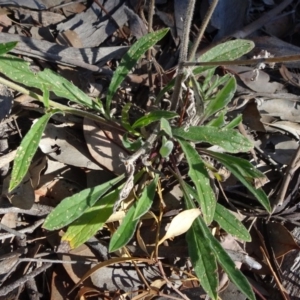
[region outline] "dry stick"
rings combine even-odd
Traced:
[[[30,210],[25,209],[21,209],[16,207],[11,206],[5,207],[0,208],[0,214],[15,213],[25,214],[35,216],[44,216],[49,214],[53,209],[54,208],[46,205],[34,204],[33,205]]]
[[[280,4],[275,7],[271,10],[263,15],[262,17],[250,24],[245,27],[241,30],[239,30],[232,34],[231,36],[237,38],[244,38],[255,31],[256,30],[260,28],[270,21],[271,19],[277,15],[283,10],[290,4],[294,1],[292,0],[285,0]]]
[[[198,36],[196,41],[195,41],[191,50],[189,54],[188,59],[190,61],[194,59],[196,52],[201,41],[204,33],[210,20],[213,13],[217,5],[219,0],[213,0],[206,14],[199,30]]]
[[[274,203],[273,204],[273,209],[272,214],[278,205],[279,206],[282,205],[283,201],[284,201],[288,186],[295,172],[300,166],[300,144],[295,154],[294,155],[293,159],[287,168],[285,174],[284,173],[284,178],[280,188],[280,191],[277,196]]]
[[[152,66],[151,59],[152,53],[151,48],[147,50],[147,58],[148,62],[147,67],[148,76],[149,84],[149,88],[150,96],[153,92],[153,88],[152,71]],[[148,13],[148,33],[150,33],[154,30],[152,28],[153,22],[153,18],[155,1],[154,0],[150,0],[149,2]]]
[[[36,277],[38,275],[48,269],[52,264],[48,263],[36,269],[30,273],[17,280],[11,284],[8,285],[4,287],[0,288],[0,296],[4,296],[15,289],[21,285],[22,285],[32,278]]]
[[[187,8],[185,17],[184,22],[183,33],[182,31],[181,45],[179,57],[179,63],[174,89],[172,96],[171,102],[171,106],[170,110],[172,111],[176,111],[178,107],[179,101],[181,94],[181,84],[184,77],[184,67],[182,64],[183,61],[187,60],[188,48],[189,36],[192,19],[194,10],[195,2],[195,0],[190,0]]]
[[[186,61],[181,64],[184,66],[216,66],[243,65],[249,65],[263,63],[281,63],[286,62],[299,61],[300,60],[300,56],[299,54],[297,55],[292,55],[275,57],[265,58],[250,59],[246,60],[225,61],[221,61],[201,62],[190,62]]]

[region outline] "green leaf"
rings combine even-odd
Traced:
[[[161,118],[170,119],[177,117],[178,117],[178,114],[174,112],[168,111],[153,111],[151,112],[137,120],[132,126],[132,128],[136,129],[134,128],[144,127],[156,121],[159,121]]]
[[[201,231],[204,237],[203,241],[208,244],[209,248],[212,250],[214,255],[219,263],[227,274],[231,281],[238,287],[240,291],[250,299],[255,300],[255,296],[249,283],[246,278],[240,270],[236,268],[235,264],[226,252],[221,245],[214,237],[211,233],[209,229],[201,217],[198,217],[193,224],[194,228],[197,228],[197,231]],[[186,206],[189,209],[195,208],[195,205],[191,199],[188,191],[186,187],[186,183],[181,180],[180,179],[180,183],[183,189]],[[208,272],[207,276],[212,276]]]
[[[141,134],[134,130],[130,124],[129,119],[129,111],[132,105],[132,103],[128,102],[130,103],[125,104],[125,105],[122,109],[122,114],[121,123],[124,128],[130,133],[134,135],[141,136],[139,135]]]
[[[228,110],[224,110],[222,111],[221,111],[217,117],[213,119],[208,123],[207,122],[207,126],[212,127],[220,128],[224,127],[224,126],[226,123],[225,118],[227,111]]]
[[[234,60],[238,58],[251,51],[255,46],[253,42],[249,40],[237,39],[220,44],[207,51],[197,59],[202,62],[217,61],[223,61],[230,60],[228,61]],[[201,66],[194,69],[193,73],[196,75],[201,73],[206,70],[212,68],[208,66],[203,67]]]
[[[68,227],[67,232],[63,235],[62,240],[68,242],[71,248],[73,249],[78,247],[87,241],[91,237],[95,235],[103,226],[108,219],[113,213],[113,207],[115,202],[118,199],[121,188],[119,187],[118,189],[110,193],[102,198],[98,200],[94,206],[89,208],[76,220]]]
[[[204,142],[222,147],[226,151],[232,153],[246,152],[252,149],[253,145],[251,141],[236,131],[232,129],[220,129],[215,127],[203,126],[199,127],[195,126],[190,126],[187,131],[183,128],[173,128],[173,135],[176,137],[195,142]]]
[[[229,233],[238,238],[245,241],[251,241],[251,237],[248,231],[240,221],[229,211],[223,206],[218,203],[216,203],[216,207],[215,212],[214,219],[221,227],[222,228]],[[186,188],[190,196],[197,200],[198,202],[196,191],[188,184],[186,184]]]
[[[148,212],[152,205],[155,194],[157,184],[159,177],[156,173],[155,177],[151,183],[147,186],[144,189],[141,196],[138,201],[136,207],[133,217],[133,220],[136,220],[143,216],[144,214]]]
[[[35,73],[29,69],[29,63],[22,60],[8,55],[0,57],[0,72],[4,74],[12,80],[20,83],[30,87],[34,87],[40,89],[42,92],[45,88],[54,92],[58,97],[62,97],[70,100],[79,104],[95,109],[100,110],[100,105],[95,102],[90,98],[86,94],[73,84],[61,76],[50,70],[46,69],[43,71]]]
[[[236,117],[225,126],[223,127],[227,129],[232,129],[239,125],[242,121],[242,115],[240,114]]]
[[[4,55],[5,54],[14,48],[16,47],[14,46],[16,46],[18,42],[7,42],[9,43],[0,44],[0,55]]]
[[[132,142],[128,139],[128,133],[125,133],[122,138],[122,143],[125,148],[132,151],[136,151],[143,145],[143,141],[141,137],[140,137],[136,140]]]
[[[204,111],[205,120],[207,118],[208,118],[217,112],[227,106],[227,105],[232,99],[236,90],[236,82],[235,78],[230,76],[229,80],[227,82],[224,86],[217,94],[214,98],[209,101]]]
[[[64,199],[58,205],[47,217],[44,223],[43,227],[49,230],[55,230],[63,227],[69,224],[75,220],[83,214],[87,209],[91,207],[107,192],[116,184],[122,180],[126,176],[122,175],[118,177],[98,186],[92,188],[88,188],[82,191]]]
[[[174,146],[174,143],[171,141],[166,141],[161,147],[159,151],[160,155],[164,158],[169,157],[169,156],[173,150]]]
[[[214,151],[205,150],[204,152],[215,159],[222,163],[239,181],[247,187],[247,188],[256,198],[268,212],[271,212],[271,207],[268,198],[264,192],[261,188],[257,189],[252,185],[252,180],[255,178],[265,178],[265,176],[250,163],[246,160],[226,154],[213,152]]]
[[[200,205],[204,220],[209,225],[213,219],[215,210],[216,202],[215,196],[213,191],[210,185],[210,181],[208,173],[204,164],[198,152],[188,143],[184,141],[178,140],[181,146],[189,165],[189,170],[188,174],[192,180],[195,186],[197,191],[197,195],[200,201]]]
[[[127,244],[133,236],[135,232],[136,227],[139,221],[139,219],[134,220],[133,218],[135,213],[136,207],[136,202],[129,210],[126,214],[125,218],[123,219],[121,224],[111,238],[109,245],[109,252],[113,252],[119,249]]]
[[[208,294],[212,299],[218,299],[217,294],[218,283],[217,266],[215,255],[214,255],[209,246],[209,243],[205,242],[205,237],[197,224],[197,222],[193,222],[193,224],[187,233],[186,236],[189,254],[193,267],[202,287]]]
[[[49,108],[49,91],[46,87],[45,85],[41,86],[43,87],[42,92],[43,90],[43,103],[45,107],[45,108]]]
[[[129,72],[137,62],[143,54],[160,40],[166,35],[169,29],[163,29],[158,31],[147,34],[138,40],[129,50],[123,57],[120,63],[113,76],[109,86],[106,101],[106,108],[107,114],[110,110],[110,106],[113,96]]]
[[[54,113],[55,112],[51,112],[46,114],[39,119],[33,124],[31,128],[22,140],[20,146],[18,147],[14,162],[10,184],[9,188],[9,192],[16,188],[20,184],[22,180],[25,176],[28,170],[31,163],[33,157],[38,147],[41,137],[46,126],[49,120]]]
[[[172,136],[173,138],[172,129],[169,123],[165,118],[161,118],[160,121],[160,130],[164,131],[167,135],[172,138]]]
[[[218,203],[217,203],[215,212],[214,219],[220,226],[222,228],[227,232],[240,239],[244,241],[250,242],[251,240],[251,236],[248,231],[242,223],[228,210],[223,206]]]

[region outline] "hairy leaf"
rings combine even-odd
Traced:
[[[122,180],[126,176],[122,175],[118,177],[98,186],[92,188],[88,188],[82,191],[64,199],[58,205],[47,217],[44,223],[43,227],[49,230],[55,230],[63,227],[69,224],[81,216],[87,209],[91,207],[106,193],[116,184]]]
[[[246,152],[252,149],[253,145],[251,141],[236,131],[232,129],[220,129],[216,127],[208,126],[203,126],[199,127],[195,126],[190,126],[187,131],[183,128],[173,128],[173,135],[180,138],[191,141],[196,142],[204,142],[222,147],[226,151],[232,153]]]
[[[101,103],[96,103],[77,87],[63,77],[52,71],[53,70],[46,69],[43,71],[35,73],[29,69],[29,63],[22,60],[9,55],[5,55],[0,57],[0,72],[5,74],[9,78],[26,86],[38,88],[42,91],[46,88],[50,91],[53,91],[57,96],[65,98],[82,105],[95,109],[100,110],[101,106]]]
[[[204,220],[209,225],[213,219],[215,210],[216,202],[215,196],[213,191],[210,185],[210,181],[208,173],[204,164],[198,152],[188,143],[184,141],[178,140],[181,146],[189,165],[189,170],[188,174],[192,180],[196,188],[198,197],[200,202],[201,212],[202,210]]]
[[[160,40],[168,33],[168,29],[163,29],[158,31],[150,33],[144,36],[137,41],[129,50],[123,57],[120,63],[113,76],[109,86],[106,101],[106,110],[109,114],[111,101],[113,96],[129,72],[137,62],[143,54]]]
[[[49,120],[54,113],[52,112],[46,114],[39,119],[33,124],[31,128],[22,140],[20,146],[18,147],[14,162],[10,184],[9,188],[9,192],[11,191],[19,185],[26,174],[28,170],[31,163],[33,157],[38,147],[41,137],[46,126]]]
[[[226,252],[221,245],[214,237],[205,223],[203,219],[199,216],[194,222],[194,226],[201,231],[204,237],[205,241],[209,246],[214,255],[219,263],[227,274],[231,281],[239,288],[242,293],[252,300],[255,300],[255,296],[249,283],[246,278],[240,270],[236,268],[235,264]],[[187,208],[190,209],[194,208],[195,206],[189,195],[189,192],[184,181],[180,180],[180,183],[183,189],[185,203]],[[212,274],[207,274],[207,276],[212,276]]]
[[[109,245],[109,252],[113,252],[119,249],[127,244],[130,240],[134,234],[135,232],[136,227],[139,221],[139,218],[135,219],[136,220],[133,219],[136,208],[136,202],[129,210],[126,214],[126,215],[121,224],[111,238]]]
[[[159,121],[161,118],[170,119],[177,117],[178,117],[178,114],[174,112],[166,111],[153,111],[148,114],[142,117],[135,122],[132,126],[133,129],[146,126],[156,121]]]
[[[150,208],[151,208],[155,194],[155,192],[158,181],[159,178],[157,174],[156,174],[155,178],[154,178],[151,183],[144,188],[142,194],[137,203],[133,218],[133,220],[139,219],[142,216],[146,213],[147,213]]]
[[[227,106],[227,105],[232,99],[236,90],[236,81],[234,77],[230,76],[228,80],[221,90],[219,91],[215,97],[210,100],[205,108],[204,113],[205,119],[208,118],[214,114]]]
[[[261,188],[257,189],[252,184],[254,178],[262,179],[266,177],[250,163],[246,160],[226,154],[218,153],[207,150],[204,152],[217,160],[223,164],[241,183],[245,185],[248,189],[256,198],[263,206],[269,213],[271,211],[271,207],[268,198],[264,192]]]

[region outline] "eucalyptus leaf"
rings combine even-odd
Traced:
[[[205,166],[198,152],[188,143],[182,140],[178,140],[181,146],[189,165],[189,170],[188,174],[192,180],[196,188],[200,206],[202,211],[204,220],[205,220],[206,224],[210,224],[213,219],[216,205],[216,201],[214,193],[211,187],[210,182],[209,176]]]
[[[17,150],[14,162],[9,188],[9,192],[15,189],[21,182],[27,173],[33,157],[38,147],[41,137],[46,126],[49,120],[55,112],[49,112],[43,116],[35,122],[22,140],[20,145]]]
[[[226,151],[232,153],[247,152],[252,149],[253,149],[253,145],[251,141],[236,131],[232,129],[220,129],[216,127],[208,126],[190,126],[187,131],[183,128],[173,128],[173,136],[183,139],[194,142],[204,142],[222,147]]]
[[[129,50],[123,57],[111,80],[108,90],[106,101],[106,110],[109,114],[112,98],[113,96],[129,72],[137,62],[143,54],[160,40],[166,35],[169,29],[167,27],[166,29],[162,29],[158,31],[147,34],[138,40],[135,44],[131,46]]]

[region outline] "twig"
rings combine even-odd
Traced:
[[[26,214],[28,215],[39,216],[41,217],[49,214],[53,209],[54,208],[46,205],[34,204],[33,205],[29,210],[17,208],[18,207],[9,206],[0,208],[0,214],[15,213]]]
[[[217,5],[219,0],[213,0],[206,14],[199,30],[198,36],[196,41],[195,41],[191,50],[189,54],[188,59],[190,61],[194,59],[196,52],[201,41],[204,33],[210,20],[213,13]]]
[[[19,232],[5,225],[0,223],[0,229],[2,229],[10,233],[6,234],[0,234],[0,241],[2,237],[3,236],[13,237],[16,236],[21,238],[21,239],[25,238],[25,237],[24,233]]]
[[[46,264],[36,269],[30,273],[17,280],[11,284],[8,285],[4,287],[0,288],[0,296],[4,296],[15,289],[21,285],[22,285],[28,281],[29,280],[35,277],[49,268],[52,265],[49,263]]]
[[[295,153],[293,158],[291,162],[287,168],[285,174],[284,173],[284,178],[281,185],[280,190],[273,204],[273,209],[272,214],[278,205],[279,206],[282,205],[283,201],[284,201],[289,184],[295,172],[300,166],[300,145],[299,145],[297,150]]]
[[[294,1],[292,0],[286,0],[281,3],[275,6],[273,9],[262,15],[263,16],[252,23],[246,26],[241,30],[239,30],[232,34],[231,36],[237,38],[244,38],[255,31],[263,26],[271,20],[269,19],[271,19],[277,15],[283,10],[290,4]]]
[[[190,300],[185,294],[181,293],[182,292],[178,290],[166,276],[164,271],[162,265],[161,261],[158,260],[158,266],[162,276],[167,283],[168,284],[172,287],[172,289],[178,293],[182,298],[182,299],[189,300]]]
[[[240,65],[249,65],[263,63],[268,63],[266,64],[273,63],[281,63],[286,62],[299,61],[300,59],[300,55],[291,55],[287,56],[283,56],[266,58],[261,58],[244,60],[226,61],[221,61],[201,62],[190,62],[186,61],[181,64],[186,67],[189,66],[219,66]]]
[[[17,236],[23,239],[25,237],[25,233],[31,233],[39,226],[44,222],[44,219],[42,219],[37,221],[32,225],[30,226],[25,228],[18,231],[12,229],[2,224],[0,224],[0,228],[2,228],[11,233],[1,234],[0,235],[0,240],[4,240],[12,237]],[[6,229],[4,228],[5,226],[6,228]]]

